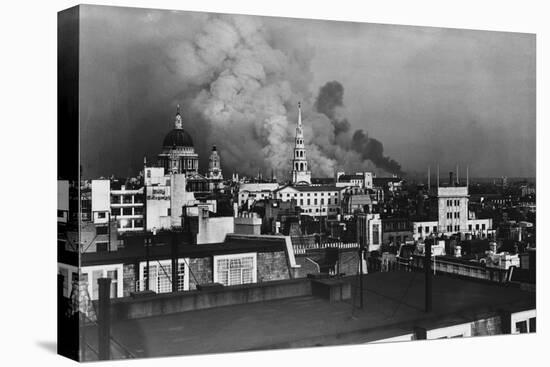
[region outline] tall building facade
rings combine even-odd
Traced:
[[[308,162],[306,158],[306,155],[303,130],[301,114],[301,103],[298,103],[298,124],[296,128],[295,145],[292,163],[292,184],[311,184],[311,173],[308,166]]]

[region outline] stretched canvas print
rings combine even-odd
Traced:
[[[535,34],[530,34],[114,7],[79,5],[58,14],[58,353],[79,361],[137,358],[522,333],[536,332],[535,79]]]

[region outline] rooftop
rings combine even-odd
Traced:
[[[332,185],[298,185],[294,186],[288,186],[282,187],[275,191],[280,191],[287,188],[290,188],[300,192],[305,192],[336,191],[341,191],[344,189],[343,188]]]
[[[411,333],[415,326],[434,328],[470,322],[495,314],[500,310],[517,311],[535,308],[535,294],[515,288],[437,275],[433,280],[433,311],[429,313],[424,312],[424,274],[415,272],[390,272],[365,275],[365,308],[361,310],[352,306],[352,301],[356,306],[359,300],[344,302],[332,302],[311,296],[305,296],[191,311],[174,314],[114,322],[112,326],[113,337],[136,357],[153,357],[183,354],[216,353],[263,349],[363,343]],[[87,330],[90,336],[87,340],[92,344],[98,332],[92,327]],[[359,295],[358,291],[352,284],[352,295]]]

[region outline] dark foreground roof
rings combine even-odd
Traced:
[[[470,322],[498,314],[500,310],[517,311],[535,308],[535,294],[526,292],[517,288],[441,276],[435,277],[433,283],[433,312],[424,313],[424,273],[392,272],[387,273],[375,273],[365,276],[365,309],[359,310],[350,302],[332,302],[310,296],[290,298],[185,312],[168,315],[116,322],[112,326],[113,337],[137,357],[153,357],[185,354],[218,353],[251,350],[363,343],[412,333],[414,326],[436,328]],[[93,343],[97,330],[90,328],[88,342]],[[352,284],[352,294],[360,294]],[[356,297],[353,302],[359,304]]]

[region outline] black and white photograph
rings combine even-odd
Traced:
[[[58,13],[58,150],[77,154],[58,156],[58,313],[60,354],[81,361],[138,358],[532,333],[537,331],[536,288],[536,49],[535,34],[118,7],[81,5]]]
[[[548,333],[544,231],[550,197],[544,186],[550,179],[545,159],[548,153],[549,30],[543,3],[534,1],[455,0],[299,2],[294,1],[212,0],[99,0],[86,5],[66,0],[42,1],[4,3],[2,28],[2,163],[3,285],[0,305],[1,365],[69,366],[79,362],[126,366],[157,364],[244,367],[404,365],[411,366],[519,366],[544,360]]]

